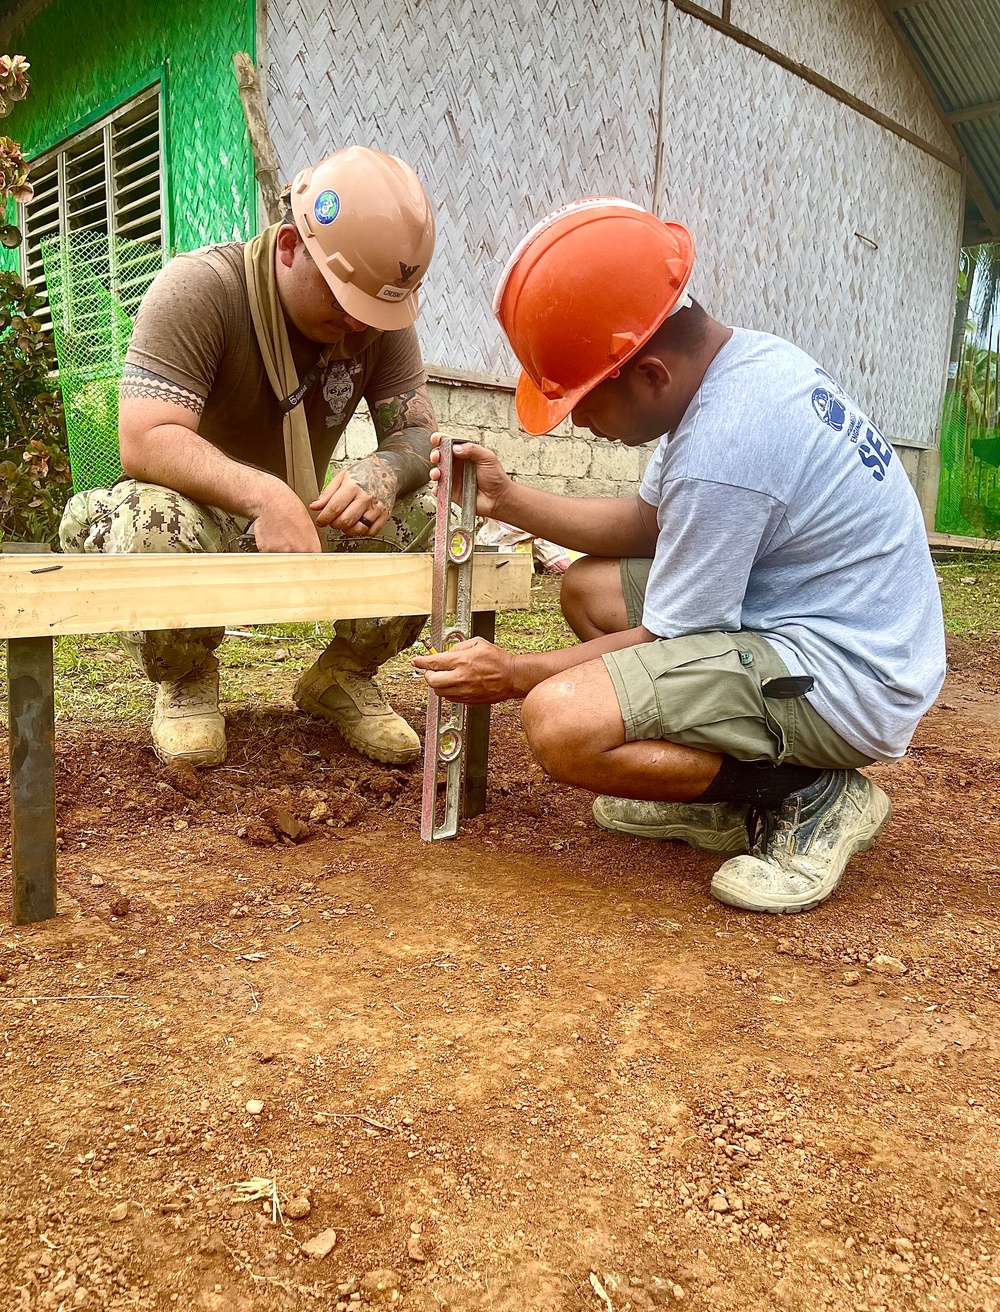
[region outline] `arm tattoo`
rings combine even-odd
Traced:
[[[120,398],[154,399],[182,406],[200,416],[204,408],[205,398],[161,376],[138,366],[125,364],[120,389]]]
[[[370,408],[378,439],[378,454],[373,458],[377,463],[383,460],[395,470],[398,486],[397,495],[404,495],[421,487],[428,481],[430,466],[430,438],[437,425],[427,389],[425,385],[394,397],[370,403]]]

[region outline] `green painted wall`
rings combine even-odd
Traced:
[[[3,122],[2,131],[20,142],[27,157],[48,149],[90,119],[108,111],[164,70],[167,231],[170,248],[184,251],[211,242],[247,238],[257,230],[256,193],[249,142],[231,60],[234,50],[256,51],[254,0],[55,0],[17,36],[3,41],[3,50],[26,55],[31,64],[29,96]]]

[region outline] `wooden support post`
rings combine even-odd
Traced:
[[[487,704],[470,706],[467,713],[467,748],[465,794],[463,813],[466,818],[473,818],[485,811],[488,771],[491,706]],[[494,611],[473,612],[471,631],[472,637],[481,637],[492,643],[495,639],[496,615]]]
[[[13,924],[31,924],[56,915],[56,850],[53,645],[52,637],[32,637],[7,640],[7,659],[12,862]],[[47,546],[38,544],[4,544],[4,553],[29,554],[48,552]]]

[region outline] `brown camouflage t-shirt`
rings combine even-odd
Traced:
[[[199,435],[236,460],[286,478],[281,409],[268,379],[252,323],[244,271],[243,243],[229,243],[175,256],[157,276],[140,305],[125,363],[165,379],[205,400],[198,428]],[[318,480],[322,486],[333,450],[363,396],[371,404],[412,390],[426,383],[416,332],[412,327],[395,331],[348,334],[337,347],[322,376],[312,385],[305,403]],[[286,319],[289,341],[299,377],[303,379],[325,348],[305,338]]]

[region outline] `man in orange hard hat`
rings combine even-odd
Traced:
[[[729,858],[712,879],[712,894],[735,907],[772,912],[809,911],[835,891],[850,855],[872,844],[890,817],[889,799],[859,768],[899,758],[942,684],[945,653],[940,603],[919,504],[888,441],[832,377],[792,343],[713,320],[687,293],[695,256],[690,233],[622,200],[597,198],[567,206],[542,221],[513,254],[493,306],[522,366],[516,408],[529,433],[548,433],[567,416],[603,439],[634,445],[660,439],[636,498],[572,499],[514,484],[486,448],[461,444],[455,454],[477,463],[480,512],[585,553],[564,578],[562,609],[582,644],[561,651],[514,656],[478,639],[415,661],[434,690],[454,700],[480,703],[524,696],[522,720],[532,751],[553,778],[601,793],[593,807],[597,823],[621,833],[682,840]]]
[[[120,446],[125,478],[112,488],[81,493],[70,500],[60,531],[64,550],[85,552],[226,551],[252,540],[263,553],[404,548],[425,531],[435,508],[428,484],[433,416],[415,330],[417,296],[434,248],[434,216],[421,184],[407,163],[373,150],[351,146],[298,173],[290,189],[285,217],[248,243],[234,242],[174,257],[159,274],[142,302],[126,359],[120,402]],[[329,721],[355,749],[376,760],[399,765],[415,759],[421,745],[412,727],[386,704],[372,676],[379,665],[417,639],[423,620],[408,618],[338,622],[333,640],[295,686],[294,699],[303,712]],[[158,689],[152,727],[153,746],[162,760],[214,766],[226,758],[225,721],[219,709],[218,647],[223,628],[128,634],[127,645]],[[327,478],[330,457],[363,396],[374,420],[378,451]]]

